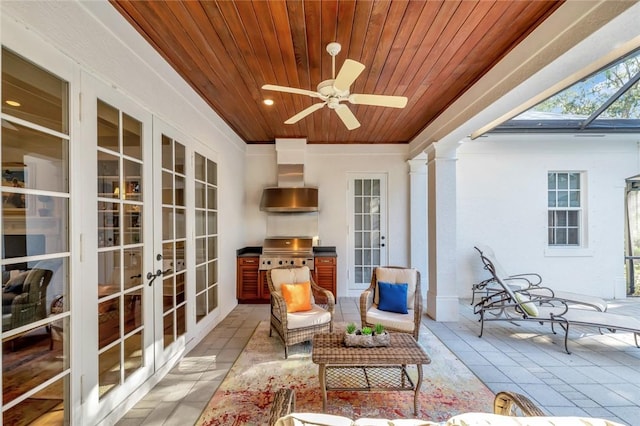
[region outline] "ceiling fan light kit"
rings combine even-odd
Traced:
[[[327,45],[326,50],[332,58],[332,78],[319,83],[315,92],[310,90],[267,84],[263,85],[261,89],[295,94],[299,94],[321,99],[324,102],[316,103],[301,111],[285,121],[285,124],[293,124],[325,106],[335,111],[347,129],[352,130],[360,127],[360,123],[347,105],[340,103],[344,101],[354,104],[400,108],[405,108],[408,98],[401,96],[395,96],[368,94],[351,94],[349,88],[365,68],[365,65],[350,59],[346,59],[336,77],[335,70],[335,57],[341,50],[341,44],[333,42]]]

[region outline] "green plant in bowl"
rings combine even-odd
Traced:
[[[377,323],[374,328],[375,334],[379,335],[384,333],[385,331],[383,324]]]
[[[373,331],[370,327],[363,327],[362,330],[361,329],[363,335],[372,335]]]
[[[356,326],[354,323],[349,323],[346,327],[346,332],[349,334],[353,334],[356,330],[357,327]]]

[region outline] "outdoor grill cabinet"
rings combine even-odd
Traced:
[[[332,292],[335,298],[337,297],[336,292],[336,256],[321,256],[315,255],[314,260],[314,269],[312,272],[312,276],[317,285]],[[318,297],[315,302],[320,303],[326,303],[326,300],[322,300]]]
[[[239,256],[237,259],[237,297],[239,303],[269,303],[270,295],[266,280],[266,271],[259,269],[259,255],[253,256]]]
[[[266,278],[266,270],[259,270],[259,262],[260,248],[245,248],[237,251],[237,298],[239,303],[261,303],[268,304],[271,300]],[[333,247],[333,251],[322,251],[314,253],[314,268],[311,272],[314,280],[319,286],[332,292],[336,297],[336,259],[335,250]],[[317,303],[325,303],[326,301],[318,299]]]

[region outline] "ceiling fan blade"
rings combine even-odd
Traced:
[[[336,90],[341,91],[346,91],[365,68],[365,65],[358,62],[350,59],[346,59],[336,77],[333,85]]]
[[[283,123],[288,124],[293,124],[297,122],[308,115],[309,115],[317,110],[322,108],[327,103],[325,102],[320,102],[322,103],[317,103],[303,110],[290,118]]]
[[[376,95],[370,94],[351,94],[348,99],[350,103],[355,104],[369,105],[390,107],[399,108],[404,108],[407,103],[407,97],[399,96]]]
[[[321,98],[321,95],[319,93],[312,91],[303,89],[281,86],[267,84],[262,86],[262,89],[267,90],[283,92],[297,94],[306,95],[312,97]]]
[[[347,106],[343,104],[339,104],[335,109],[335,111],[339,117],[348,129],[352,130],[360,127],[360,123],[355,116]]]

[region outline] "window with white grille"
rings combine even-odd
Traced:
[[[582,246],[583,212],[582,204],[583,190],[582,179],[583,177],[581,172],[548,172],[548,246]]]

